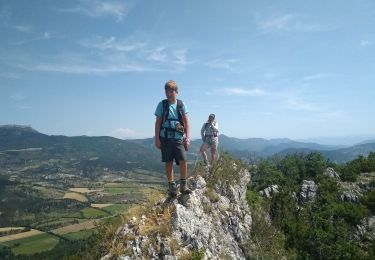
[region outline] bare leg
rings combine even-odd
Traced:
[[[192,191],[188,188],[187,183],[187,164],[186,160],[179,160],[180,170],[180,193],[183,194],[190,194]],[[185,197],[185,201],[186,203],[186,199],[189,199]]]
[[[180,179],[187,179],[187,162],[184,160],[179,160],[180,177]]]
[[[169,161],[171,162],[166,162],[165,166],[166,170],[167,177],[168,181],[169,182],[173,181],[173,161]]]
[[[200,149],[201,154],[203,158],[204,162],[207,162],[208,158],[207,160],[207,156],[206,152],[208,148],[208,145],[205,143],[203,143]]]
[[[215,145],[212,145],[211,148],[211,165],[216,161],[217,157],[217,150]]]

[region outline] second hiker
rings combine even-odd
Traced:
[[[218,136],[218,132],[219,126],[218,128],[218,123],[215,119],[215,115],[214,114],[210,114],[208,118],[207,122],[204,123],[201,129],[201,136],[203,143],[200,149],[204,162],[206,166],[210,166],[209,165],[206,152],[209,147],[211,150],[211,166],[213,163],[217,158]]]

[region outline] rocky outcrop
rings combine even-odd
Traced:
[[[341,201],[346,202],[359,203],[361,197],[363,192],[358,184],[354,182],[341,182],[340,185],[341,189],[341,193],[340,197]]]
[[[338,180],[340,180],[340,176],[333,168],[329,167],[324,171],[324,173],[323,174],[329,177],[334,178]]]
[[[357,204],[359,204],[360,200],[360,198],[361,194],[357,192],[353,193],[354,192],[350,192],[344,191],[340,196],[341,201],[344,202],[349,202]]]
[[[313,180],[303,180],[303,182],[301,186],[301,190],[298,195],[298,199],[300,203],[305,203],[314,200],[317,194],[318,187]]]
[[[132,219],[120,229],[114,242],[123,244],[123,252],[117,259],[178,259],[193,252],[199,252],[203,254],[205,259],[244,259],[249,258],[249,238],[252,220],[251,213],[246,201],[246,195],[247,185],[250,180],[250,174],[246,169],[239,172],[240,177],[237,182],[217,182],[214,187],[208,187],[204,178],[200,176],[189,179],[189,186],[193,191],[188,200],[180,203],[176,200],[167,206],[171,216],[165,217],[166,206],[163,200],[157,202],[149,211],[156,214],[144,214],[140,220]],[[113,252],[102,258],[107,259],[114,257]],[[150,222],[150,218],[155,219]],[[154,226],[149,224],[154,222]],[[152,234],[151,230],[156,230]]]
[[[259,190],[259,195],[263,197],[270,198],[275,194],[279,192],[279,186],[277,185],[272,185],[268,187],[260,191]]]
[[[350,202],[358,204],[359,203],[362,196],[373,189],[372,183],[375,179],[375,172],[371,172],[373,173],[361,173],[358,177],[356,182],[342,182],[344,181],[339,182],[339,186],[341,191],[340,199],[344,202]]]
[[[355,234],[355,238],[360,241],[374,241],[375,239],[375,216],[371,216],[362,220],[360,224],[358,225],[357,226],[357,230]]]

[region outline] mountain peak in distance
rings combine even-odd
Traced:
[[[0,125],[0,130],[16,130],[24,132],[28,132],[39,133],[39,132],[32,128],[31,125],[23,125],[11,124],[8,124],[4,125]]]

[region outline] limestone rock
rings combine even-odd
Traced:
[[[360,240],[361,241],[365,240],[370,241],[374,241],[375,239],[375,216],[371,216],[362,220],[360,224],[358,225],[357,226],[357,230],[355,234],[356,239]]]
[[[176,199],[172,204],[174,208],[170,221],[171,225],[171,231],[167,234],[158,233],[155,240],[143,235],[139,232],[147,222],[147,214],[138,221],[137,219],[132,219],[125,225],[121,229],[117,235],[116,241],[126,241],[124,248],[124,254],[117,259],[178,259],[187,252],[204,252],[205,259],[221,259],[224,257],[232,259],[248,259],[250,254],[248,245],[252,222],[251,213],[246,200],[246,196],[247,186],[250,180],[250,173],[246,170],[242,170],[237,174],[241,175],[237,182],[218,183],[213,187],[208,187],[203,177],[198,176],[189,179],[189,185],[192,190],[188,203],[181,205]],[[215,193],[217,197],[213,202],[207,194],[208,190]],[[163,206],[163,202],[159,201],[153,207],[153,210]],[[101,259],[107,259],[112,256],[108,254]]]
[[[329,177],[334,178],[340,180],[340,176],[333,168],[329,167],[324,171],[324,173],[323,174]]]
[[[279,186],[277,185],[272,185],[268,187],[260,191],[259,190],[259,195],[263,197],[270,198],[275,194],[279,192]]]
[[[301,190],[298,195],[298,197],[299,201],[303,203],[308,202],[314,200],[317,194],[318,187],[313,180],[303,180],[303,182],[301,186]]]

